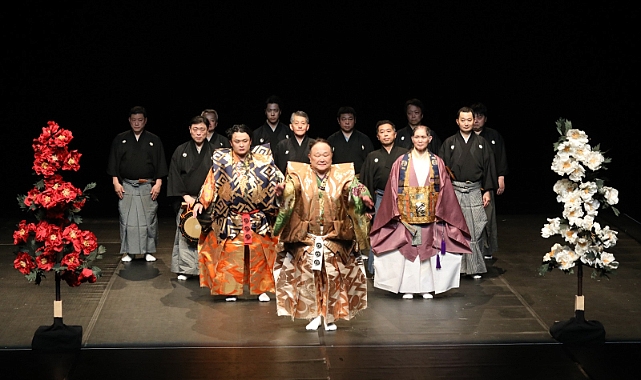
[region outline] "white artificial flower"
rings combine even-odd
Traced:
[[[572,169],[569,174],[569,179],[573,181],[578,182],[584,177],[585,173],[585,168],[580,164],[576,161],[574,161],[572,167]]]
[[[578,238],[578,234],[576,230],[568,228],[563,230],[562,230],[561,234],[563,235],[565,241],[566,241],[571,244],[575,244]]]
[[[597,151],[593,151],[586,154],[585,158],[580,160],[590,169],[590,170],[595,171],[601,168],[601,166],[605,160],[605,159],[601,153]]]
[[[581,257],[567,247],[563,247],[565,248],[561,251],[556,253],[555,258],[556,262],[558,263],[561,270],[568,270],[575,266],[575,261]]]
[[[578,164],[573,158],[567,155],[561,155],[557,154],[554,158],[551,167],[553,171],[560,175],[568,175],[573,172]]]
[[[591,215],[587,215],[582,219],[582,223],[580,227],[581,227],[586,230],[591,230],[593,226],[594,222],[594,217]]]
[[[558,243],[556,243],[551,247],[551,251],[547,253],[544,257],[543,262],[547,262],[549,261],[557,255],[557,253],[563,251],[563,249],[567,248],[566,246],[562,246]]]
[[[590,145],[586,144],[580,144],[575,147],[573,156],[578,160],[584,163],[585,163],[590,155],[591,151],[591,149]]]
[[[565,156],[569,157],[574,155],[575,149],[574,145],[570,143],[570,142],[566,140],[558,145],[557,148],[557,155],[561,156]]]
[[[603,266],[604,267],[611,269],[617,269],[619,264],[615,259],[614,255],[610,253],[606,252],[602,252],[600,256],[600,262]]]
[[[597,216],[598,214],[598,210],[600,206],[600,202],[596,199],[592,199],[589,201],[584,202],[583,206],[587,214],[588,215],[593,216]]]
[[[601,192],[602,192],[606,201],[609,205],[614,205],[618,203],[619,202],[618,195],[618,190],[608,186],[603,186],[600,191]]]
[[[581,194],[579,190],[574,190],[569,192],[568,192],[562,197],[562,201],[564,204],[565,208],[574,209],[582,208],[581,207],[583,202],[582,201]]]
[[[566,136],[571,143],[580,144],[587,144],[589,140],[587,134],[583,131],[576,129],[570,129],[566,132]]]
[[[618,239],[618,235],[617,237],[618,232],[610,229],[608,225],[599,231],[598,236],[601,241],[604,248],[609,248],[615,246]]]
[[[583,237],[579,237],[575,245],[575,250],[576,254],[581,255],[585,254],[588,250],[590,245],[590,243],[587,239]]]
[[[558,218],[549,218],[547,219],[549,223],[544,225],[544,226],[541,231],[541,233],[542,237],[547,238],[554,235],[558,234],[561,232],[560,227],[560,218],[556,217]]]
[[[586,201],[590,200],[593,196],[593,195],[597,193],[598,189],[597,185],[595,182],[589,181],[588,182],[582,183],[579,186],[580,191],[582,199]]]
[[[554,192],[559,195],[564,196],[569,192],[576,190],[578,185],[576,183],[569,180],[565,178],[562,179],[557,181],[553,187]]]

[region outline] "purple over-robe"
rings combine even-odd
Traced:
[[[380,207],[376,215],[370,235],[370,240],[373,252],[377,255],[398,249],[405,258],[413,262],[418,255],[421,261],[426,260],[440,252],[443,239],[445,243],[445,251],[452,253],[472,253],[469,245],[470,234],[458,201],[451,183],[450,177],[442,160],[436,155],[440,179],[440,190],[435,210],[436,222],[413,226],[421,228],[422,240],[420,245],[412,247],[412,235],[400,221],[400,213],[398,207],[398,189],[399,174],[402,161],[408,154],[399,157],[393,164]],[[413,161],[410,157],[406,175],[410,175],[410,186],[419,186],[413,167]],[[429,175],[425,181],[430,181]]]

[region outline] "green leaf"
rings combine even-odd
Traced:
[[[96,183],[94,182],[87,184],[84,189],[83,192],[87,192],[87,191],[95,188],[96,187]]]
[[[611,208],[613,212],[615,215],[616,216],[618,217],[620,215],[620,211],[618,209],[613,206],[611,206]]]
[[[539,274],[540,276],[544,276],[550,269],[549,265],[550,264],[546,263],[542,265],[541,266],[539,269]]]

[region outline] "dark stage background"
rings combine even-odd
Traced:
[[[2,179],[3,214],[17,218],[23,215],[16,204],[16,194],[25,194],[33,186],[31,141],[51,119],[73,132],[75,138],[70,147],[82,153],[80,173],[63,174],[77,186],[96,181],[95,197],[82,212],[83,217],[117,217],[117,200],[105,170],[110,143],[116,134],[129,128],[127,111],[136,104],[148,108],[148,130],[162,137],[168,161],[176,146],[189,139],[187,121],[205,108],[216,108],[220,114],[219,131],[242,122],[254,128],[264,123],[264,100],[273,93],[283,97],[283,122],[296,109],[310,114],[310,136],[326,137],[337,129],[336,112],[340,106],[351,105],[357,110],[357,128],[374,138],[375,121],[389,118],[399,127],[405,126],[404,101],[416,97],[426,105],[425,121],[443,139],[456,132],[456,110],[478,100],[489,106],[488,125],[499,130],[506,141],[510,170],[505,194],[498,198],[498,213],[549,213],[549,217],[560,216],[563,207],[555,201],[552,185],[559,177],[550,170],[556,133],[555,121],[561,117],[571,120],[576,128],[583,129],[611,160],[608,184],[620,190],[620,210],[641,221],[641,209],[633,186],[638,176],[638,32],[638,7],[620,7],[611,2],[588,5],[582,2],[446,2],[328,3],[310,4],[271,2],[166,1],[162,2],[48,2],[24,1],[3,12],[0,25],[5,41],[2,57]],[[170,215],[169,203],[162,197],[162,213]]]

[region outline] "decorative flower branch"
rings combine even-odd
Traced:
[[[604,180],[598,177],[602,170],[608,170],[604,165],[612,160],[603,156],[598,145],[593,148],[589,145],[589,139],[584,131],[573,129],[570,121],[561,118],[556,123],[560,138],[554,145],[555,155],[551,167],[554,172],[566,178],[558,180],[552,188],[557,195],[557,202],[565,204],[562,217],[548,218],[548,223],[544,225],[541,231],[542,237],[547,238],[554,235],[561,235],[568,245],[554,244],[551,249],[543,258],[543,263],[539,270],[541,275],[556,268],[568,273],[573,273],[572,269],[580,259],[580,264],[595,268],[591,277],[606,276],[618,268],[619,264],[611,253],[605,250],[615,246],[617,241],[617,232],[612,230],[608,226],[602,227],[595,219],[598,214],[598,210],[610,207],[618,217],[619,212],[614,206],[618,201],[618,190],[604,185]]]
[[[33,169],[36,175],[44,176],[26,195],[19,195],[17,199],[21,209],[31,212],[35,218],[34,222],[20,221],[13,235],[14,245],[18,246],[13,266],[30,280],[39,285],[46,272],[53,271],[57,273],[71,286],[78,286],[84,282],[94,283],[101,274],[101,270],[92,264],[94,260],[102,258],[105,248],[97,243],[97,238],[92,232],[80,230],[78,226],[83,220],[77,214],[83,207],[89,197],[86,192],[95,187],[95,183],[91,183],[82,190],[63,180],[62,175],[56,174],[58,170],[79,170],[79,161],[81,154],[76,150],[68,151],[68,144],[73,138],[71,131],[60,128],[57,123],[50,121],[38,138],[33,140],[34,158]]]

